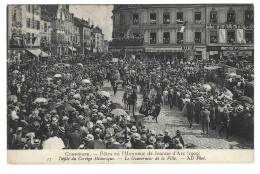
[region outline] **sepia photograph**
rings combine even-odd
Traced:
[[[64,153],[57,160],[61,162],[71,161],[76,155],[79,162],[94,161],[128,161],[145,161],[149,163],[157,159],[169,163],[180,160],[207,160],[199,150],[211,150],[212,152],[225,154],[225,149],[234,153],[246,150],[254,151],[254,5],[249,3],[240,4],[215,4],[90,4],[43,4],[7,4],[7,150],[19,156],[18,153],[35,154],[50,150]],[[15,162],[16,156],[8,155],[8,160]],[[248,159],[253,162],[253,153]],[[52,158],[46,158],[46,162],[51,162]],[[33,155],[38,160],[41,156]],[[240,158],[233,161],[239,162]]]

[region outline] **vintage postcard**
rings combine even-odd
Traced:
[[[8,164],[75,164],[156,163],[160,164],[181,163],[253,163],[254,159],[254,4],[120,4],[88,5],[8,4],[7,9],[7,141]]]

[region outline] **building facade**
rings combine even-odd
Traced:
[[[8,58],[17,59],[21,62],[26,57],[40,57],[38,56],[44,57],[49,56],[44,51],[40,49],[41,36],[41,31],[40,27],[41,25],[41,5],[8,5]]]
[[[244,50],[238,54],[252,55],[253,43],[253,5],[240,5],[228,4],[224,6],[220,4],[202,5],[185,5],[181,4],[173,5],[145,5],[114,5],[113,14],[113,39],[109,46],[110,51],[116,56],[123,55],[130,57],[131,54],[168,61],[184,59],[206,59],[206,58],[227,56],[231,50]],[[243,27],[233,28],[233,25],[239,26],[243,23]],[[226,27],[219,27],[226,24]],[[235,40],[232,44],[230,40]]]
[[[247,56],[253,60],[254,50],[254,10],[253,5],[247,4],[249,5],[242,4],[238,5],[238,4],[227,5],[223,6],[223,5],[216,4],[214,5],[207,5],[206,10],[206,20],[207,26],[206,24],[207,38],[207,57],[210,58],[219,59],[231,57],[235,56],[236,57],[246,58]]]
[[[98,27],[93,27],[93,25],[91,26],[92,28],[91,34],[92,40],[92,47],[93,53],[103,52],[104,39],[104,34],[102,33],[102,29]]]
[[[40,46],[42,50],[46,52],[50,55],[52,54],[51,51],[52,51],[51,38],[51,31],[52,33],[51,23],[52,19],[51,18],[46,11],[42,11],[41,14],[40,31]]]
[[[135,54],[139,54],[151,58],[162,59],[169,61],[176,59],[190,58],[195,55],[202,59],[206,58],[206,51],[205,10],[205,6],[197,5],[122,5],[115,5],[113,12],[113,40],[110,44],[110,50],[113,52],[119,52],[123,48],[126,55]],[[186,25],[184,31],[181,31],[182,26]]]
[[[75,31],[76,29],[74,25],[74,14],[69,12],[69,5],[43,5],[43,8],[50,14],[52,14],[51,29],[52,27],[51,36],[51,42],[53,46],[54,46],[52,51],[54,55],[58,56],[57,57],[73,55],[74,53],[78,51],[76,50],[75,46],[79,44],[75,38]],[[77,30],[76,32],[78,36],[79,35]]]
[[[74,25],[78,27],[79,27],[79,35],[80,47],[78,48],[79,52],[79,53],[84,55],[89,54],[89,53],[91,49],[91,27],[89,25],[89,21],[91,20],[85,21],[84,19],[80,19],[75,17],[74,20]]]

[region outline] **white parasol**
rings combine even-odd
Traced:
[[[90,84],[92,82],[88,79],[83,79],[81,82],[81,83],[86,84]]]
[[[43,146],[42,144],[44,150],[54,149],[57,150],[65,148],[65,147],[64,143],[61,138],[56,137],[52,137],[48,139],[43,142]]]
[[[55,74],[54,77],[57,78],[61,78],[63,76],[60,74]]]
[[[45,98],[38,98],[33,102],[38,103],[48,103],[48,100]]]
[[[105,91],[98,91],[97,93],[102,96],[104,96],[110,98],[110,96],[109,92]]]

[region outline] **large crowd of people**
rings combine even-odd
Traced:
[[[138,111],[145,116],[152,116],[157,119],[160,112],[161,105],[177,106],[188,119],[192,128],[194,121],[202,124],[204,134],[209,132],[209,128],[218,129],[220,134],[225,130],[226,136],[233,135],[253,139],[254,110],[253,105],[253,75],[237,76],[232,74],[227,76],[216,70],[212,73],[204,67],[213,63],[208,61],[188,62],[162,62],[158,60],[149,60],[142,58],[138,60],[128,59],[121,59],[116,63],[112,61],[112,56],[108,55],[97,55],[90,58],[74,59],[61,63],[54,59],[45,63],[34,61],[24,64],[8,63],[7,90],[8,101],[7,120],[8,149],[130,149],[181,149],[185,147],[183,138],[179,129],[173,137],[169,137],[169,131],[157,132],[146,128],[142,122],[138,122],[134,114]],[[133,105],[133,117],[130,117],[132,111],[126,112],[119,103],[114,103],[110,99],[109,93],[101,90],[105,79],[111,82],[115,95],[119,84],[124,87],[129,95],[122,99],[127,105]],[[143,96],[143,103],[139,110],[135,112],[136,98],[136,92],[141,92]],[[216,83],[221,75],[225,76],[224,87]]]

